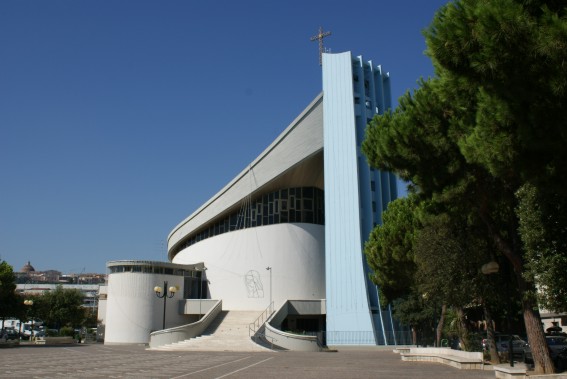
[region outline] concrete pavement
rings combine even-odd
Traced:
[[[332,353],[274,352],[186,352],[148,351],[145,346],[107,346],[100,344],[83,344],[64,346],[24,346],[0,349],[0,378],[173,378],[177,379],[186,378],[291,378],[298,379],[323,378],[327,379],[362,378],[407,378],[418,379],[441,378],[495,378],[494,371],[459,370],[442,364],[419,362],[402,362],[398,354],[393,353],[390,349],[347,349]]]

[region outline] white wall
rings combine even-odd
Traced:
[[[203,262],[207,268],[206,279],[210,281],[209,290],[211,299],[223,300],[223,310],[263,310],[269,305],[270,295],[270,272],[265,269],[272,266],[272,295],[277,309],[286,299],[325,299],[324,225],[284,223],[240,230],[222,234],[199,242],[183,250],[175,256],[173,263],[184,264]]]
[[[142,273],[123,272],[110,274],[108,278],[108,291],[105,334],[105,344],[115,344],[148,343],[150,332],[157,330],[161,330],[163,321],[163,299],[158,298],[153,290],[156,285],[163,287],[164,280],[168,280],[168,287],[179,285],[179,290],[172,299],[167,299],[166,320],[166,328],[187,324],[187,316],[179,314],[179,304],[183,296],[183,277],[170,275]]]

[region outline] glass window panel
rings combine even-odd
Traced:
[[[304,212],[304,214],[305,217],[304,222],[309,223],[313,223],[313,212],[311,211],[308,211]]]

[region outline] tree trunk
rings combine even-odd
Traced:
[[[495,341],[495,336],[493,320],[490,311],[486,305],[483,306],[484,310],[485,318],[487,325],[487,330],[486,328],[487,335],[487,339],[490,356],[490,361],[493,365],[501,363],[500,358],[498,354],[497,347]]]
[[[529,342],[535,366],[535,372],[549,374],[555,372],[555,368],[549,354],[549,352],[542,325],[540,316],[536,301],[530,297],[526,296],[523,296],[522,303],[523,316]],[[524,285],[527,284],[523,278],[520,278]]]
[[[523,264],[521,256],[505,238],[494,230],[492,223],[485,213],[481,210],[480,215],[488,229],[489,234],[495,243],[498,250],[506,257],[513,267],[518,286],[519,291],[522,301],[522,308],[525,326],[527,335],[531,349],[536,373],[548,374],[555,373],[555,369],[552,361],[550,357],[541,322],[538,305],[534,295],[536,291],[535,287],[532,283],[528,283],[523,276]]]
[[[437,326],[436,333],[436,346],[439,347],[441,346],[440,342],[441,342],[442,333],[446,314],[446,304],[443,304],[441,308],[441,313],[439,321]]]
[[[513,265],[514,271],[522,301],[522,311],[527,335],[532,353],[536,373],[541,373],[550,374],[555,373],[555,368],[549,354],[540,316],[538,304],[535,298],[536,289],[533,284],[526,281],[522,275],[523,271],[523,265],[517,254],[514,253],[504,241],[500,238],[501,247],[507,250],[506,258],[510,255],[514,256],[514,259],[509,259]]]
[[[416,328],[412,326],[411,329],[412,335],[413,345],[418,345],[417,336]]]
[[[469,345],[468,329],[466,324],[465,321],[463,309],[460,307],[456,307],[455,309],[457,317],[458,323],[458,331],[460,342],[461,342],[461,346],[463,350],[468,351]]]

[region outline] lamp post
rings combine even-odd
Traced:
[[[272,268],[273,267],[269,266],[265,269],[269,271],[270,285],[270,301],[269,306],[271,310],[272,304]]]
[[[508,350],[510,365],[510,367],[514,367],[513,337],[511,323],[510,315],[511,309],[511,305],[510,305],[507,316],[509,335]],[[498,262],[492,261],[485,264],[481,267],[481,272],[485,275],[489,275],[494,274],[499,272],[499,267]],[[511,296],[510,299],[511,302]]]
[[[34,332],[33,334],[34,328],[34,324],[32,308],[33,306],[33,300],[29,300],[28,299],[24,300],[24,305],[28,306],[30,307],[28,313],[28,314],[32,316],[31,319],[31,326],[30,337],[30,341],[33,341]]]
[[[203,296],[202,291],[203,280],[203,276],[207,268],[203,266],[201,269],[197,269],[197,271],[201,272],[200,278],[200,282],[199,301],[199,320],[201,319],[202,311],[202,300]]]
[[[167,293],[168,289],[168,282],[164,280],[164,284],[163,288],[159,286],[154,287],[154,290],[158,298],[163,298],[164,302],[163,303],[163,325],[162,329],[165,329],[166,306],[166,302],[167,298],[172,298],[177,290],[178,289],[174,286],[169,287],[169,294]]]

